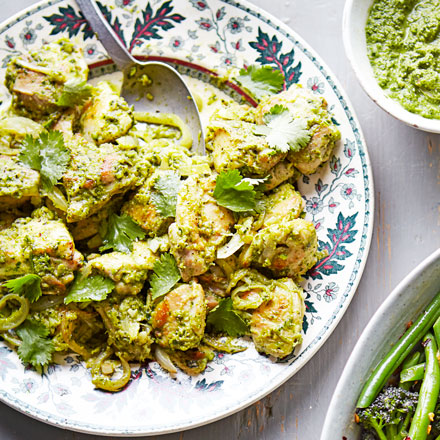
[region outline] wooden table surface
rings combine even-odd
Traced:
[[[351,99],[365,135],[374,172],[376,206],[374,234],[368,260],[360,286],[346,314],[330,338],[309,363],[295,376],[277,390],[253,406],[223,420],[200,428],[171,435],[160,436],[160,440],[229,440],[233,439],[248,440],[260,439],[269,440],[318,440],[329,402],[341,372],[361,332],[374,312],[396,284],[421,261],[440,246],[440,137],[412,129],[395,120],[372,103],[360,87],[345,56],[341,32],[344,0],[251,0],[256,4],[282,20],[300,34],[321,56],[337,76]],[[0,440],[65,440],[69,439],[82,440],[104,438],[60,430],[29,418],[0,403]],[[36,0],[0,0],[0,22],[26,7],[33,4]]]

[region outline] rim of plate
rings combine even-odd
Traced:
[[[423,260],[407,275],[401,280],[375,312],[362,332],[349,358],[338,382],[329,405],[329,409],[326,415],[320,439],[325,440],[332,439],[334,433],[332,424],[332,420],[336,420],[340,419],[340,411],[335,404],[340,398],[345,389],[347,389],[352,381],[351,376],[351,372],[356,368],[357,362],[365,348],[367,344],[371,339],[370,334],[375,327],[379,325],[385,315],[388,315],[395,302],[413,281],[418,278],[434,263],[440,259],[440,248],[439,248]]]
[[[440,120],[427,118],[407,110],[397,101],[388,96],[385,92],[378,84],[369,60],[366,53],[365,31],[365,23],[361,24],[355,21],[356,15],[362,15],[364,12],[356,13],[359,8],[359,3],[365,4],[368,3],[368,11],[374,0],[346,0],[343,13],[342,31],[344,47],[347,57],[360,85],[372,101],[388,114],[410,126],[420,130],[435,133],[440,133]]]
[[[168,425],[166,429],[151,430],[148,426],[131,428],[124,431],[119,428],[112,429],[107,426],[86,424],[71,421],[67,418],[42,411],[30,404],[26,409],[21,401],[17,401],[11,395],[0,390],[0,401],[20,412],[35,419],[56,427],[89,434],[122,437],[130,437],[147,436],[167,434],[196,428],[225,418],[249,406],[268,395],[297,373],[316,353],[323,345],[333,332],[344,315],[353,298],[363,274],[369,252],[373,232],[375,201],[373,174],[370,160],[364,136],[350,99],[333,72],[317,53],[298,33],[268,12],[246,0],[220,0],[221,2],[243,10],[274,29],[292,42],[315,66],[322,73],[336,95],[350,124],[357,146],[360,146],[359,153],[361,158],[363,179],[365,186],[365,216],[367,220],[363,225],[359,249],[354,267],[350,277],[346,291],[342,294],[339,304],[335,306],[335,310],[325,324],[321,331],[296,359],[294,363],[286,366],[285,370],[275,377],[272,383],[264,385],[256,392],[232,407],[215,415],[204,416],[186,423],[177,425]],[[31,6],[26,8],[0,23],[0,34],[9,23],[21,21],[36,12],[40,11],[44,6],[48,7],[68,0],[41,0]]]

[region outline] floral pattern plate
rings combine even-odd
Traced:
[[[182,73],[216,84],[215,77],[226,73],[231,66],[241,67],[257,62],[280,70],[285,78],[284,88],[298,82],[318,95],[324,96],[342,135],[333,157],[316,175],[302,178],[298,185],[306,201],[307,217],[316,224],[320,248],[328,250],[328,256],[317,263],[304,279],[307,310],[303,326],[304,342],[289,358],[277,361],[258,354],[253,347],[234,355],[218,354],[202,375],[189,377],[180,372],[174,380],[154,362],[134,367],[128,387],[115,394],[96,390],[91,383],[89,372],[75,355],[66,356],[40,374],[23,366],[14,352],[4,345],[0,345],[0,397],[2,401],[28,415],[56,426],[84,432],[111,435],[150,435],[181,430],[208,423],[238,411],[269,393],[297,372],[317,351],[335,328],[353,297],[364,267],[371,239],[373,216],[373,186],[371,169],[365,143],[357,120],[345,94],[331,72],[306,43],[284,24],[248,3],[240,0],[99,0],[98,4],[115,31],[133,54],[166,60],[175,64]],[[71,0],[44,0],[0,25],[0,73],[3,77],[8,60],[20,52],[39,47],[48,41],[64,36],[78,41],[83,47],[94,76],[110,71],[113,67],[88,24]],[[241,90],[229,82],[225,87],[232,96],[242,100]]]

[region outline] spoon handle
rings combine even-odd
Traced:
[[[97,34],[100,41],[109,55],[121,71],[124,71],[126,67],[136,61],[135,60],[115,33],[105,18],[94,0],[75,0],[82,13],[90,25],[93,31]]]

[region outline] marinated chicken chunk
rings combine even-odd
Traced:
[[[113,141],[117,138],[123,136],[133,126],[133,119],[132,110],[124,99],[120,97],[115,87],[110,82],[102,81],[94,89],[92,99],[86,106],[85,110],[81,116],[80,123],[84,137],[90,141],[95,141],[98,145],[104,143]]]
[[[41,48],[24,55],[12,59],[8,65],[6,72],[6,84],[13,97],[13,108],[19,114],[37,120],[59,109],[57,102],[63,91],[64,84],[69,81],[87,81],[88,67],[83,57],[81,49],[66,39],[62,39],[56,42],[45,45]]]
[[[113,252],[101,255],[91,260],[88,265],[92,273],[99,273],[111,279],[115,282],[115,291],[119,294],[124,294],[135,295],[140,292],[147,278],[149,271],[151,271],[157,258],[150,249],[146,242],[133,242],[133,249],[131,253]]]
[[[129,201],[124,204],[122,211],[131,217],[136,223],[140,225],[147,235],[152,237],[164,234],[173,220],[173,217],[164,217],[158,210],[154,201],[155,185],[158,180],[174,174],[172,171],[167,171],[157,170],[150,176]]]
[[[19,218],[8,228],[0,231],[0,279],[6,279],[24,275],[28,273],[34,273],[42,277],[41,286],[44,293],[65,293],[67,285],[73,281],[75,272],[83,265],[83,257],[75,248],[73,239],[63,222],[55,219],[53,214],[44,208],[35,212],[32,218]]]
[[[137,184],[138,178],[135,162],[136,153],[132,150],[123,150],[114,144],[103,144],[99,146],[89,142],[79,135],[73,137],[65,136],[65,143],[71,152],[72,158],[67,170],[61,179],[68,198],[68,205],[66,216],[67,222],[75,222],[86,218],[95,213],[102,208],[116,195],[126,192]]]
[[[151,332],[152,330],[148,322],[148,310],[143,300],[140,296],[131,296],[123,297],[113,296],[109,299],[96,304],[95,307],[101,316],[108,334],[108,344],[114,347],[115,351],[128,361],[134,360],[143,361],[151,357],[151,347],[153,340]]]
[[[168,293],[160,303],[154,309],[152,315],[152,324],[156,341],[161,347],[184,351],[195,348],[199,345],[204,333],[206,314],[206,308],[204,291],[200,284],[193,281],[189,284],[183,284]]]
[[[305,206],[305,203],[300,193],[290,184],[286,183],[279,187],[265,199],[265,204],[263,227],[282,222],[293,220],[299,217],[303,211]]]
[[[29,200],[30,197],[39,196],[39,192],[40,176],[38,172],[20,164],[18,161],[10,157],[0,155],[0,210],[4,210],[7,208],[19,206]]]
[[[176,260],[184,281],[188,281],[193,277],[205,273],[215,259],[217,250],[225,241],[228,233],[234,222],[233,214],[227,209],[218,205],[212,195],[215,187],[215,179],[211,177],[189,177],[181,186],[177,202],[175,223],[171,224],[168,231],[170,240],[171,250]]]
[[[327,109],[327,102],[321,97],[317,97],[300,85],[294,84],[287,90],[278,94],[263,99],[258,106],[256,112],[256,122],[262,125],[264,116],[276,105],[280,105],[288,110],[292,118],[305,120],[310,136],[310,140],[307,146],[296,152],[291,151],[288,155],[288,159],[301,173],[309,175],[314,173],[325,162],[329,159],[333,151],[335,144],[340,138],[340,133],[333,121],[330,114]]]
[[[257,350],[259,351],[278,358],[284,357],[290,354],[296,346],[302,342],[301,330],[305,309],[302,289],[295,284],[290,278],[283,278],[272,282],[271,288],[272,292],[272,298],[258,307],[252,314],[250,322],[250,328],[253,341]]]
[[[296,219],[282,223],[274,223],[262,229],[255,234],[251,243],[243,252],[240,258],[244,267],[252,266],[270,269],[276,278],[286,276],[293,277],[297,277],[307,272],[316,262],[318,258],[317,249],[317,237],[315,228],[312,222],[302,219]]]

